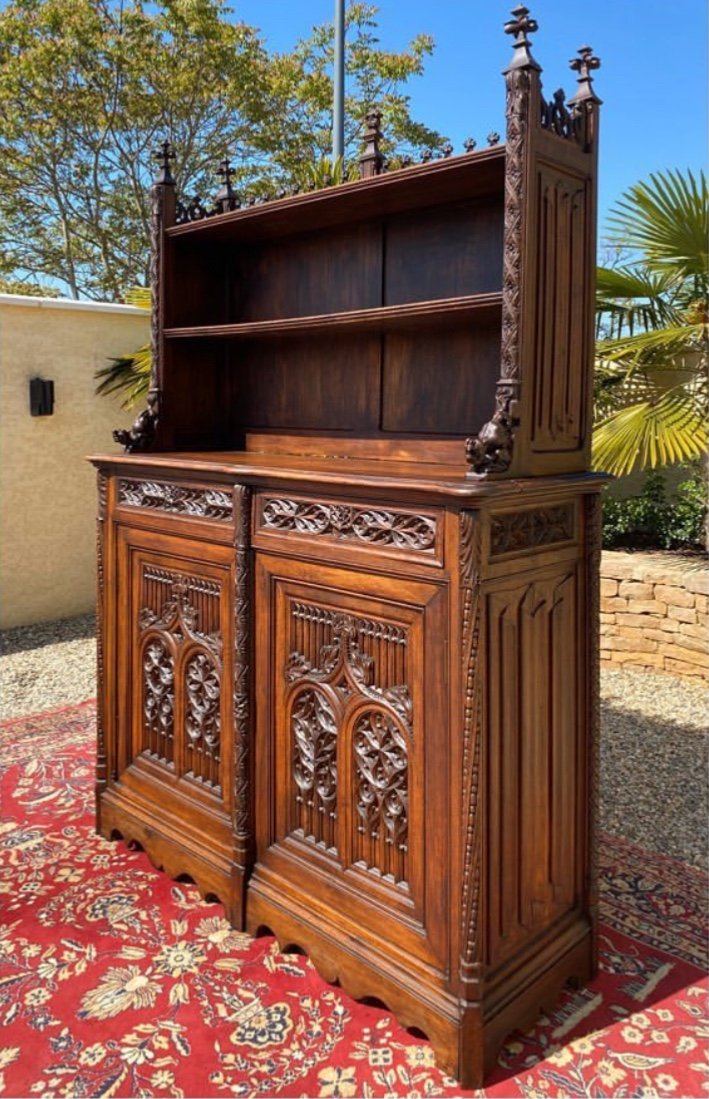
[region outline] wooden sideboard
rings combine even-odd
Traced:
[[[507,72],[507,143],[384,172],[376,116],[369,117],[359,181],[240,207],[226,175],[215,211],[177,201],[166,145],[153,192],[153,374],[147,409],[120,439],[127,452],[93,457],[98,470],[99,652],[100,687],[97,807],[99,831],[140,844],[169,875],[190,875],[205,896],[221,900],[232,923],[306,949],[322,974],[357,997],[375,996],[433,1041],[439,1065],[469,1086],[479,1086],[509,1030],[530,1025],[568,979],[587,980],[596,967],[594,870],[598,585],[601,477],[588,472],[598,101],[590,78],[598,60],[585,47],[573,65],[580,81],[574,98],[545,100],[528,36],[536,24],[518,7],[509,25],[515,50]]]

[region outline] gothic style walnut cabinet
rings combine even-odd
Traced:
[[[270,200],[238,200],[226,161],[215,208],[177,201],[167,144],[153,191],[153,372],[147,406],[130,431],[116,433],[126,453],[97,456],[100,688],[97,805],[100,832],[139,843],[171,876],[190,875],[205,896],[219,898],[233,924],[305,948],[323,974],[357,997],[375,996],[432,1040],[440,1066],[477,1087],[510,1029],[528,1026],[568,980],[589,979],[596,965],[593,836],[596,759],[597,612],[600,478],[588,472],[598,100],[590,76],[599,63],[587,46],[579,52],[577,93],[545,100],[528,36],[537,26],[521,6],[507,27],[515,46],[507,71],[507,142],[491,135],[489,148],[384,171],[377,114],[368,116],[359,181]]]

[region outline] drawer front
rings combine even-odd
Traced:
[[[378,941],[387,935],[430,963],[441,965],[446,955],[445,903],[449,825],[447,817],[448,763],[444,652],[446,588],[420,581],[401,581],[257,554],[256,638],[261,690],[257,734],[257,858],[268,874],[274,874],[286,900],[290,892],[319,898],[335,920],[341,915]]]
[[[311,556],[331,555],[334,548],[347,554],[358,550],[366,557],[377,555],[385,559],[405,560],[441,568],[443,564],[444,542],[443,513],[434,508],[409,508],[384,504],[295,495],[290,493],[262,492],[256,494],[254,512],[254,544],[266,549],[287,547],[290,553],[302,546],[302,552]]]
[[[117,475],[114,480],[114,506],[117,518],[131,525],[156,527],[186,534],[194,533],[211,541],[232,541],[237,507],[232,485],[218,482],[210,483],[177,479],[170,477],[148,478],[138,475]]]

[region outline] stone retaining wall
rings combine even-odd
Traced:
[[[659,554],[608,552],[602,553],[601,572],[601,657],[607,667],[629,665],[709,680],[709,570],[698,561]]]

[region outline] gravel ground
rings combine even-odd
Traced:
[[[707,823],[709,816],[709,743],[706,689],[679,678],[636,671],[611,670],[602,672],[600,821],[602,829],[639,845],[709,870]],[[0,637],[0,717],[9,718],[81,701],[95,696],[95,619],[90,616],[5,631]]]

